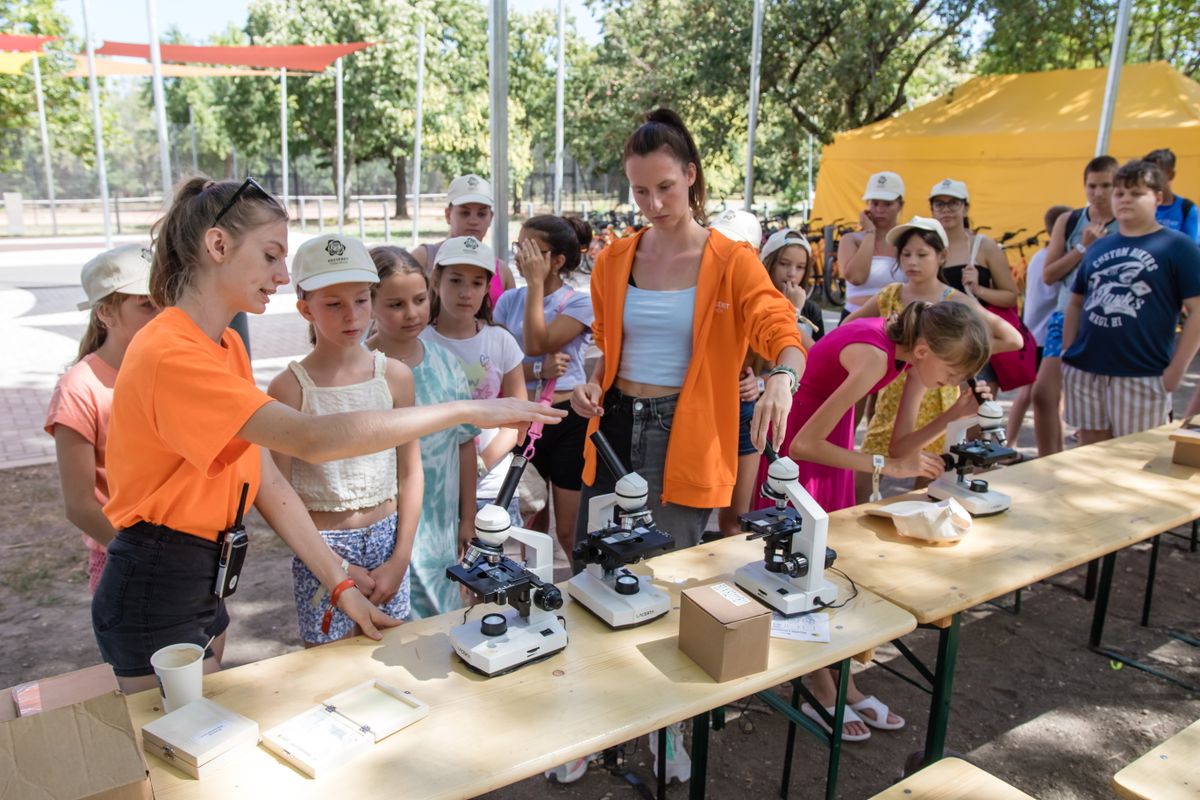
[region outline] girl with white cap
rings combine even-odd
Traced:
[[[297,251],[291,264],[298,311],[309,322],[313,351],[273,379],[267,393],[288,406],[314,416],[375,409],[405,408],[414,405],[414,380],[409,367],[378,352],[371,353],[361,344],[371,320],[372,290],[378,282],[377,269],[365,246],[357,239],[329,233],[306,241]],[[309,463],[280,452],[271,453],[282,475],[290,481],[320,534],[359,588],[381,612],[399,620],[409,617],[408,568],[421,509],[424,483],[418,442],[412,440],[394,449],[322,463]],[[347,615],[336,609],[328,617],[320,604],[325,592],[318,578],[299,557],[292,558],[294,593],[301,639],[310,647],[354,635],[357,626]]]
[[[988,306],[1011,308],[1017,304],[1017,288],[1011,269],[1001,247],[989,237],[971,231],[968,218],[970,203],[967,185],[963,182],[948,178],[933,185],[930,191],[930,204],[932,215],[942,226],[948,238],[946,257],[947,265],[942,268],[942,280],[957,291],[966,293]]]
[[[106,464],[107,436],[115,383],[124,355],[134,335],[159,312],[149,298],[150,250],[139,244],[128,244],[103,253],[83,265],[81,280],[88,299],[79,304],[79,310],[89,310],[89,319],[76,360],[58,381],[50,400],[44,430],[54,438],[67,520],[81,530],[88,553],[88,589],[94,593],[105,563],[108,545],[117,533],[102,511],[109,497]]]
[[[868,205],[859,215],[860,231],[847,234],[840,239],[837,255],[837,263],[842,275],[847,280],[846,301],[842,318],[857,310],[887,284],[899,279],[896,248],[884,237],[896,224],[904,204],[905,186],[900,176],[893,172],[878,172],[869,177],[862,199]]]

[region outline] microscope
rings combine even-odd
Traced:
[[[738,568],[734,575],[736,584],[785,616],[810,612],[833,604],[838,596],[838,588],[824,576],[824,571],[834,563],[837,553],[826,547],[828,515],[799,483],[799,470],[793,459],[778,456],[768,444],[764,452],[769,464],[767,478],[762,488],[762,495],[774,501],[774,507],[750,512],[739,517],[743,531],[749,533],[748,540],[764,539],[764,559]]]
[[[468,667],[488,677],[499,675],[548,657],[564,649],[568,640],[562,619],[554,613],[564,604],[560,590],[551,583],[553,575],[553,541],[549,535],[512,526],[507,508],[516,490],[527,461],[522,455],[515,454],[496,501],[481,508],[475,518],[475,534],[461,563],[447,568],[447,577],[463,584],[486,603],[512,606],[513,611],[487,613],[477,622],[467,622],[452,629],[449,636],[453,648]],[[503,555],[503,545],[510,537],[526,546],[531,556],[524,566]]]
[[[1007,447],[1004,415],[999,405],[993,401],[983,399],[976,390],[974,380],[967,382],[980,403],[976,415],[952,422],[947,428],[946,437],[947,453],[942,455],[947,471],[928,486],[928,496],[933,500],[955,499],[973,516],[982,517],[1002,513],[1011,507],[1011,498],[1007,495],[989,488],[986,480],[966,477],[974,471],[986,469],[1016,456],[1016,452]],[[976,425],[980,427],[981,433],[978,438],[966,441],[966,431]]]
[[[666,614],[671,606],[669,595],[652,585],[650,577],[635,575],[626,566],[674,547],[674,538],[656,528],[646,503],[648,491],[647,482],[639,474],[627,470],[601,432],[597,431],[590,437],[601,459],[617,480],[614,492],[591,497],[588,508],[588,532],[573,550],[573,557],[587,568],[567,582],[567,590],[571,597],[611,627],[617,629],[631,627],[652,621]]]

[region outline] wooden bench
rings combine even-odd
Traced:
[[[1119,796],[1136,800],[1197,800],[1200,796],[1200,719],[1124,768],[1113,777],[1112,782]]]
[[[1034,800],[1030,796],[966,761],[956,758],[944,758],[912,775],[875,796],[872,800]]]

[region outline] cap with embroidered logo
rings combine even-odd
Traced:
[[[929,197],[931,199],[937,196],[945,196],[959,199],[965,202],[969,202],[969,197],[967,185],[963,182],[952,179],[946,178],[933,185],[930,191]]]
[[[762,228],[760,222],[754,214],[740,209],[726,209],[714,218],[709,227],[720,232],[734,241],[747,242],[757,250],[762,241]]]
[[[867,182],[866,188],[862,198],[865,201],[875,200],[888,201],[894,201],[903,197],[905,193],[905,187],[902,179],[897,173],[884,171],[871,175]]]
[[[128,244],[102,253],[86,263],[81,270],[81,283],[88,299],[76,305],[79,310],[90,309],[102,299],[114,293],[119,293],[138,296],[149,295],[149,279],[152,263],[152,250],[140,244]]]
[[[292,259],[292,279],[296,287],[303,291],[313,291],[340,283],[379,283],[378,271],[365,245],[357,239],[337,234],[318,235],[307,241],[298,248]]]
[[[447,191],[447,204],[452,206],[473,203],[486,205],[490,207],[494,206],[492,187],[488,181],[477,175],[470,174],[454,178]]]
[[[765,261],[772,254],[788,246],[801,246],[811,258],[812,252],[811,245],[803,235],[792,229],[785,228],[771,235],[763,245],[760,256]]]
[[[470,265],[480,267],[490,274],[494,274],[496,269],[496,260],[492,250],[485,244],[472,236],[448,238],[438,249],[435,257],[434,266],[461,265]]]

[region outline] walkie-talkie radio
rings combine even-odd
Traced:
[[[232,526],[219,534],[217,542],[220,547],[220,553],[217,572],[213,592],[219,598],[224,598],[233,594],[236,590],[245,560],[249,541],[242,522],[250,484],[244,482],[235,519]]]

